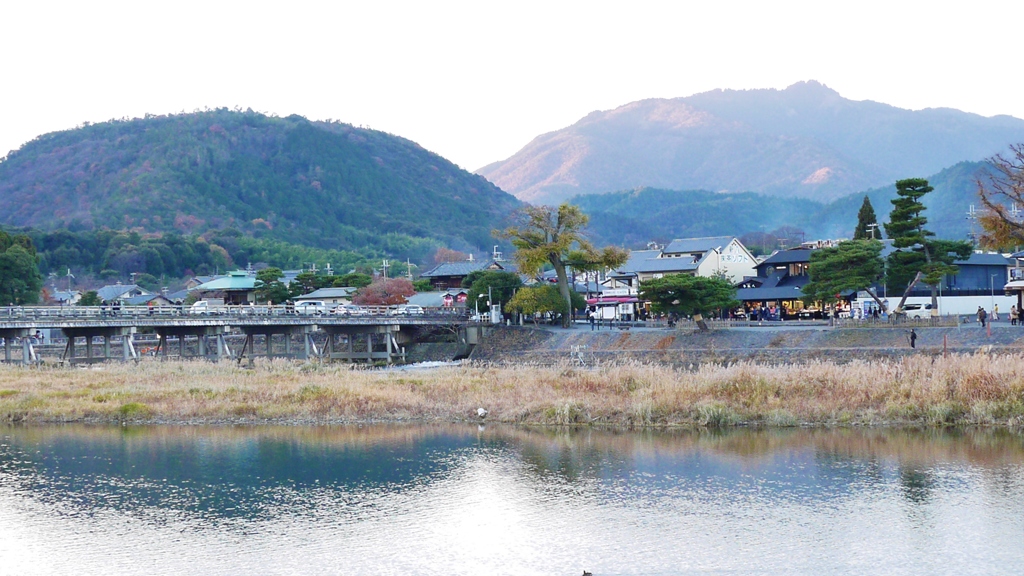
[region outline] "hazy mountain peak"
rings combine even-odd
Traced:
[[[786,89],[715,90],[675,99],[649,99],[628,103],[612,110],[592,112],[571,127],[539,136],[511,158],[482,168],[478,173],[525,201],[554,204],[573,195],[615,191],[646,186],[657,188],[750,191],[772,195],[827,200],[864,189],[883,185],[909,175],[933,173],[957,162],[981,160],[1006,149],[1009,144],[1024,141],[1024,121],[1006,116],[987,118],[946,108],[912,111],[870,101],[851,101],[819,81],[811,80],[791,84]]]

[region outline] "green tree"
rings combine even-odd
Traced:
[[[522,287],[522,282],[518,275],[502,271],[488,271],[478,276],[468,290],[467,297],[467,304],[472,308],[477,301],[486,302],[489,295],[491,303],[509,303],[518,288]]]
[[[858,221],[853,236],[853,240],[858,240],[873,239],[880,236],[880,231],[876,229],[878,228],[877,218],[869,197],[865,195],[862,205],[858,213]]]
[[[922,197],[933,190],[927,180],[915,178],[896,181],[897,197],[891,201],[894,207],[890,214],[890,221],[885,225],[886,233],[893,241],[894,247],[898,249],[889,256],[886,273],[887,283],[891,286],[905,286],[904,294],[893,312],[900,313],[911,290],[922,280],[931,287],[932,314],[938,314],[937,289],[944,276],[958,274],[959,268],[953,264],[955,260],[969,258],[973,248],[968,242],[933,239],[934,233],[926,229],[927,219],[923,214],[925,207],[921,201]]]
[[[828,302],[835,301],[837,295],[846,291],[866,291],[878,304],[881,309],[886,310],[872,286],[883,278],[885,268],[884,261],[880,256],[883,246],[881,241],[868,239],[842,242],[835,247],[819,249],[812,252],[809,267],[810,282],[802,288],[805,302],[812,303],[817,301]]]
[[[651,302],[653,311],[692,316],[701,331],[709,330],[703,316],[714,311],[731,309],[741,305],[735,298],[736,289],[729,281],[719,278],[694,276],[683,274],[671,274],[658,279],[647,280],[640,284],[640,297]]]
[[[547,284],[539,286],[532,286],[520,288],[508,302],[506,308],[510,312],[519,313],[530,316],[534,323],[538,323],[537,315],[547,313],[563,318],[570,317],[569,311],[573,309],[578,310],[586,307],[586,302],[579,294],[573,291],[570,297],[571,304],[567,304],[557,287]]]
[[[102,305],[102,301],[99,297],[97,291],[86,291],[81,297],[77,305],[80,306],[98,306]]]
[[[335,277],[332,283],[332,287],[348,287],[361,288],[370,285],[374,279],[370,275],[361,273],[349,273]]]
[[[418,292],[429,292],[434,291],[434,287],[428,279],[418,279],[413,282],[414,289]]]
[[[279,304],[286,301],[291,296],[288,288],[281,281],[284,275],[281,269],[274,267],[268,267],[257,272],[256,277],[256,299],[261,302],[268,301],[274,304]]]
[[[607,268],[614,268],[624,263],[629,255],[623,250],[612,247],[597,250],[583,235],[589,218],[576,206],[566,203],[556,208],[545,206],[530,206],[523,209],[516,225],[494,233],[497,237],[509,240],[516,249],[513,258],[521,274],[536,275],[547,263],[553,267],[558,279],[558,289],[567,307],[571,307],[571,291],[566,268],[573,251],[583,252],[598,260]],[[571,315],[562,314],[562,326],[568,328],[571,324]]]
[[[38,302],[43,283],[43,278],[39,271],[34,253],[28,250],[18,236],[12,236],[10,240],[10,244],[4,251],[0,252],[0,305],[13,304],[17,305],[34,304]]]

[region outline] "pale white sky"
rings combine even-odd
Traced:
[[[591,111],[611,108],[642,98],[683,96],[717,88],[781,88],[800,80],[817,79],[852,99],[870,99],[906,108],[951,107],[984,115],[1007,114],[1024,118],[1018,51],[1024,1],[923,2],[875,1],[749,2],[556,2],[446,2],[442,1],[274,2],[60,2],[0,0],[0,157],[40,134],[102,120],[225,106],[366,125],[408,138],[470,170],[510,156],[536,136],[571,124]]]

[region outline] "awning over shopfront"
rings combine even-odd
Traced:
[[[608,297],[592,298],[587,300],[587,305],[608,306],[622,304],[639,303],[639,299],[635,297]]]

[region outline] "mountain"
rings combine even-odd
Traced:
[[[896,194],[894,184],[853,194],[825,203],[809,199],[777,197],[753,193],[722,193],[703,190],[677,191],[649,188],[609,193],[574,196],[569,201],[580,206],[590,217],[589,233],[598,243],[613,243],[633,248],[643,247],[649,240],[664,243],[675,238],[727,235],[741,236],[748,233],[765,232],[788,226],[803,230],[805,239],[829,239],[850,238],[857,221],[857,213],[866,194],[870,199],[881,224],[887,221]],[[976,180],[987,175],[988,164],[980,162],[960,162],[926,178],[935,190],[924,197],[929,229],[944,239],[966,239],[971,231],[972,222],[967,216],[972,204],[978,206]]]
[[[462,250],[489,251],[494,242],[489,232],[521,203],[481,177],[465,171],[411,141],[385,133],[334,122],[313,122],[299,116],[269,117],[258,113],[220,110],[100,123],[38,137],[0,161],[0,225],[79,230],[102,228],[193,234],[209,230],[236,229],[246,235],[330,249],[374,249],[392,256],[417,258],[439,244]]]
[[[639,100],[612,110],[594,112],[567,128],[539,136],[509,159],[483,167],[477,172],[520,199],[535,203],[558,203],[572,196],[646,187],[677,190],[705,189],[720,192],[754,192],[771,196],[806,198],[828,201],[904,178],[934,173],[957,162],[981,160],[1004,150],[1010,144],[1024,141],[1024,120],[1007,116],[985,117],[950,109],[905,110],[877,102],[848,100],[822,84],[812,81],[799,83],[782,90],[717,90],[683,98]]]

